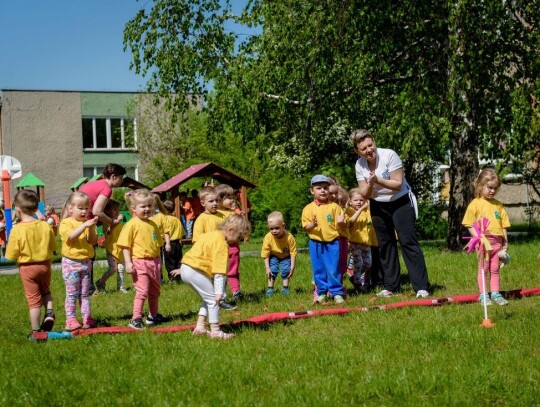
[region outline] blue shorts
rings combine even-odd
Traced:
[[[287,257],[283,259],[271,255],[269,258],[269,261],[271,273],[271,277],[274,281],[281,270],[282,279],[287,279],[291,268],[291,258]]]

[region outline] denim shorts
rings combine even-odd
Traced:
[[[269,258],[269,261],[271,273],[271,277],[274,281],[281,270],[282,280],[287,278],[291,268],[291,258],[287,257],[283,259],[271,255]]]

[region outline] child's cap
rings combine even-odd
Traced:
[[[320,174],[316,174],[318,175],[313,176],[311,180],[311,185],[313,185],[319,183],[331,183],[331,181],[327,176]]]

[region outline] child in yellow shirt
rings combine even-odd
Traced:
[[[166,219],[169,237],[170,250],[164,252],[164,261],[166,270],[168,274],[169,282],[173,282],[174,278],[170,275],[171,271],[179,268],[182,260],[182,242],[181,240],[185,233],[181,220],[172,214],[175,212],[175,203],[170,200],[166,200],[162,204],[169,214],[166,215]]]
[[[214,339],[230,339],[235,335],[221,331],[219,321],[220,304],[222,300],[226,281],[226,276],[228,265],[228,249],[229,245],[237,243],[250,233],[250,223],[240,215],[233,214],[222,223],[217,230],[209,232],[200,236],[183,258],[181,268],[171,272],[171,276],[181,276],[183,282],[191,286],[200,297],[202,302],[197,323],[192,335],[206,335]],[[210,332],[206,328],[206,322],[207,318],[210,325]]]
[[[22,189],[14,197],[15,214],[21,220],[12,228],[6,250],[6,258],[16,261],[19,267],[19,272],[23,285],[28,305],[32,330],[31,339],[33,332],[41,331],[51,331],[55,321],[55,316],[53,310],[53,300],[50,289],[52,252],[56,250],[55,236],[51,227],[45,221],[37,220],[32,216],[37,212],[39,199],[34,191]],[[41,306],[45,307],[44,318],[40,326]]]

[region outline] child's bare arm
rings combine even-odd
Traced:
[[[270,278],[271,272],[269,260],[269,257],[265,257],[267,258],[264,258],[264,262],[266,274],[267,278]]]
[[[133,270],[133,265],[131,255],[131,250],[128,248],[123,248],[122,251],[123,251],[124,259],[125,270],[127,274],[132,274]]]
[[[303,228],[304,230],[308,232],[312,230],[313,229],[318,226],[317,219],[315,215],[311,223],[306,224]]]
[[[69,242],[70,241],[75,240],[88,228],[96,224],[98,220],[97,216],[93,218],[89,220],[88,220],[78,227],[73,230],[68,237]],[[96,240],[97,242],[97,237]]]
[[[293,275],[295,271],[296,256],[291,256],[291,266],[290,271],[287,278],[291,278]]]

